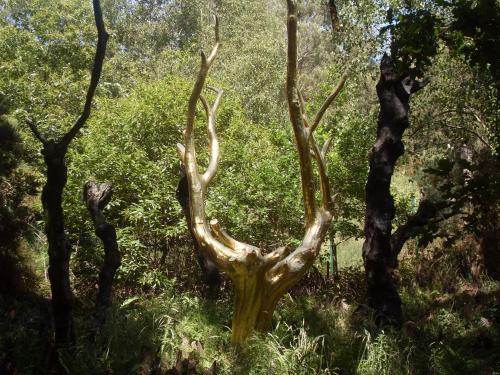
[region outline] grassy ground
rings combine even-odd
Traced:
[[[270,333],[253,335],[245,348],[236,350],[229,344],[232,306],[230,291],[215,302],[207,301],[195,293],[187,291],[180,292],[175,282],[158,294],[123,295],[116,299],[103,330],[96,333],[91,317],[93,305],[89,297],[77,296],[75,309],[78,343],[74,351],[60,356],[69,374],[97,374],[164,373],[175,364],[177,357],[190,358],[189,362],[203,373],[216,364],[219,374],[484,374],[500,374],[499,304],[500,284],[486,279],[473,283],[464,278],[455,277],[455,286],[447,291],[439,284],[429,282],[419,286],[414,259],[408,257],[400,266],[399,277],[406,321],[401,331],[377,331],[371,322],[371,312],[363,304],[363,275],[360,267],[349,267],[359,263],[360,241],[351,241],[339,249],[341,270],[339,281],[307,278],[302,287],[285,296],[276,310],[274,329]],[[51,344],[50,309],[46,279],[43,273],[43,257],[41,252],[33,263],[38,286],[32,293],[14,297],[0,296],[0,373],[34,374],[43,373]]]

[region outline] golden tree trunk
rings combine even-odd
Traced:
[[[218,22],[216,18],[216,43],[208,57],[202,52],[200,69],[188,105],[186,128],[184,134],[184,145],[177,144],[177,149],[181,160],[184,164],[189,187],[189,202],[191,217],[191,229],[202,251],[232,280],[235,290],[235,301],[232,325],[232,344],[241,345],[254,329],[265,331],[270,329],[273,313],[279,298],[303,276],[312,265],[324,239],[332,219],[332,209],[333,205],[326,168],[325,157],[330,144],[329,139],[320,147],[315,138],[314,133],[325,112],[341,90],[346,80],[345,74],[338,85],[326,99],[311,122],[305,117],[304,100],[297,87],[297,11],[293,0],[288,0],[288,54],[287,77],[287,98],[290,116],[298,151],[305,217],[305,233],[301,244],[295,249],[281,247],[267,254],[263,254],[259,248],[233,239],[221,228],[216,220],[208,222],[205,213],[205,198],[206,190],[217,169],[219,157],[219,144],[215,130],[215,116],[222,94],[222,90],[208,87],[218,95],[211,107],[202,94],[207,74],[219,48]],[[210,160],[206,171],[201,174],[197,163],[194,136],[195,114],[198,101],[202,103],[206,114],[210,151]],[[321,202],[316,202],[316,191],[314,179],[313,162],[310,154],[314,156],[318,171]]]

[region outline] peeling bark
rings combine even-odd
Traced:
[[[404,153],[404,146],[402,140],[403,133],[409,124],[408,120],[409,100],[411,95],[425,86],[426,82],[415,81],[408,76],[400,77],[396,74],[391,59],[385,54],[380,65],[381,74],[377,86],[377,90],[380,106],[376,141],[372,149],[369,173],[365,189],[366,210],[365,217],[365,241],[363,247],[363,255],[368,293],[368,303],[376,312],[376,323],[381,326],[388,324],[400,327],[402,320],[401,301],[392,277],[391,270],[396,264],[396,255],[391,248],[391,241],[392,221],[395,215],[394,201],[390,191],[391,180],[397,159]],[[398,237],[404,239],[404,227],[394,239],[395,245]]]
[[[100,238],[103,243],[104,249],[104,261],[99,274],[98,291],[96,303],[96,311],[95,313],[97,321],[100,326],[104,324],[106,317],[106,312],[111,303],[112,287],[114,276],[121,263],[121,255],[119,251],[115,227],[107,222],[102,212],[109,202],[112,194],[112,186],[108,183],[98,184],[94,182],[87,182],[84,187],[84,201],[93,221],[96,236]]]

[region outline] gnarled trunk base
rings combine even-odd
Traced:
[[[272,298],[268,293],[270,286],[265,280],[263,274],[254,274],[247,277],[241,277],[234,282],[235,288],[234,311],[232,322],[232,333],[231,342],[235,345],[241,345],[245,340],[255,330],[262,332],[270,331],[272,327],[272,318],[276,305],[277,300],[281,297],[281,294],[277,297]]]

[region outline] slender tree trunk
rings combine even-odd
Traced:
[[[376,312],[376,324],[381,325],[391,324],[398,327],[402,321],[401,301],[394,282],[391,271],[396,265],[396,259],[391,247],[391,241],[392,221],[395,215],[394,201],[390,191],[391,180],[397,160],[404,152],[402,137],[405,130],[409,126],[408,119],[409,101],[410,95],[423,87],[426,82],[418,82],[406,77],[399,77],[394,71],[392,62],[389,57],[385,55],[380,64],[381,73],[377,88],[380,105],[377,133],[377,138],[370,157],[370,168],[365,190],[366,209],[365,216],[365,242],[363,246],[363,255],[367,285],[368,303]]]
[[[71,247],[65,233],[64,220],[62,205],[62,195],[67,179],[67,169],[65,163],[65,156],[69,145],[81,129],[90,115],[93,97],[101,75],[108,37],[105,27],[99,0],[93,0],[94,17],[98,35],[93,67],[82,113],[69,130],[64,134],[60,140],[48,140],[39,130],[35,121],[29,119],[27,122],[33,134],[43,145],[42,152],[47,169],[47,180],[42,192],[42,201],[45,217],[45,229],[49,246],[49,277],[51,286],[55,333],[55,347],[66,348],[73,346],[75,342],[74,322],[72,317],[73,301],[69,275],[69,266]]]
[[[86,182],[84,189],[84,200],[93,220],[96,236],[100,238],[103,243],[104,249],[104,262],[99,274],[99,287],[96,304],[96,317],[97,321],[100,326],[104,324],[106,316],[106,312],[111,303],[112,287],[114,276],[121,263],[121,255],[119,251],[116,234],[114,226],[108,223],[103,215],[102,211],[110,201],[112,193],[112,187],[110,183],[98,184],[94,182]]]
[[[69,265],[71,246],[65,234],[64,217],[62,207],[62,193],[67,180],[67,170],[64,159],[65,150],[53,142],[47,142],[42,151],[47,168],[47,180],[42,193],[42,200],[45,216],[45,227],[48,243],[49,265],[48,272],[51,286],[55,331],[55,342],[57,347],[65,347],[72,346],[75,342],[74,322],[72,317],[73,299],[69,276]]]
[[[205,255],[203,253],[193,232],[191,224],[191,215],[189,205],[189,190],[187,177],[184,171],[184,167],[181,170],[181,175],[176,192],[177,199],[182,208],[186,221],[191,237],[197,260],[201,270],[203,278],[208,288],[207,293],[207,297],[211,299],[217,299],[221,283],[221,278],[220,273],[216,265]]]

